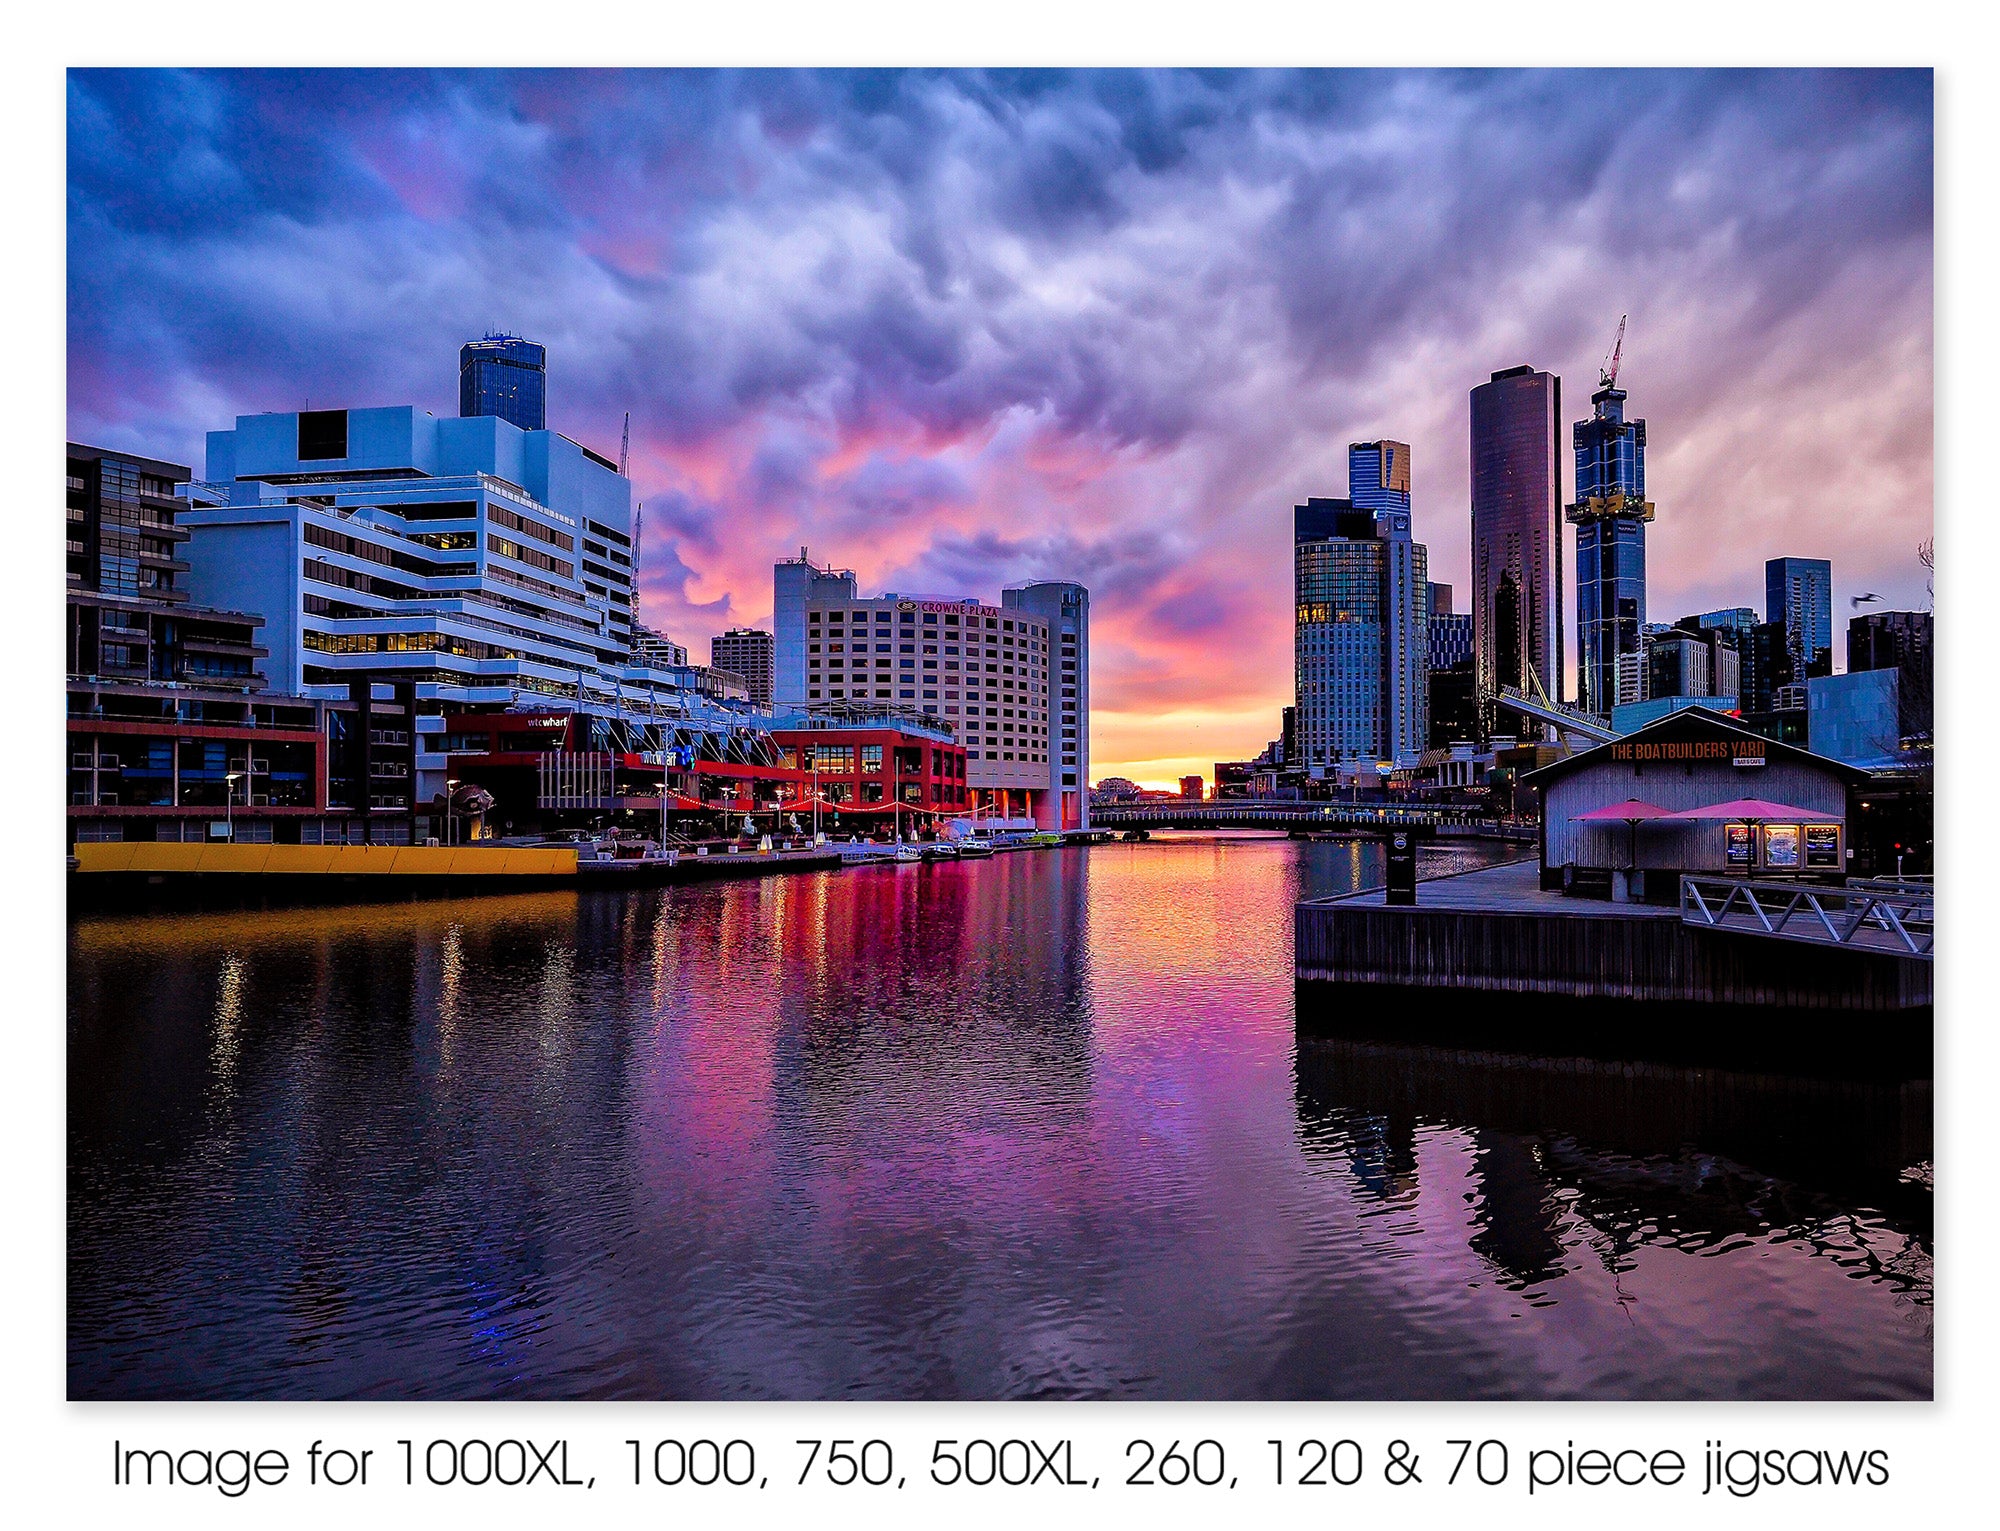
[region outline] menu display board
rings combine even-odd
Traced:
[[[1804,855],[1806,868],[1835,869],[1841,866],[1840,841],[1840,826],[1832,824],[1806,826],[1804,830]]]
[[[1749,868],[1754,862],[1754,835],[1752,826],[1744,823],[1732,823],[1725,826],[1726,854],[1726,864],[1731,867]]]
[[[1779,870],[1794,870],[1801,866],[1801,828],[1797,825],[1767,825],[1764,831],[1764,863],[1767,868]]]

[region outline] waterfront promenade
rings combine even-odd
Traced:
[[[1421,884],[1415,906],[1390,906],[1382,889],[1301,901],[1296,911],[1295,964],[1299,981],[1463,990],[1595,1000],[1655,1001],[1728,1007],[1765,1006],[1792,1010],[1885,1013],[1925,1011],[1932,1003],[1932,964],[1892,953],[1777,941],[1735,929],[1698,929],[1683,922],[1679,908],[1603,901],[1541,890],[1538,861],[1526,859]]]

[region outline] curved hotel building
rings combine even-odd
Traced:
[[[1000,819],[1031,819],[1044,829],[1088,827],[1088,592],[1068,582],[1037,582],[1004,590],[999,607],[977,601],[890,593],[861,598],[853,572],[816,565],[803,555],[774,567],[774,704],[829,712],[888,704],[942,720],[966,748],[967,782],[979,808]]]

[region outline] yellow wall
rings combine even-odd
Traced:
[[[72,848],[80,872],[325,874],[340,875],[574,876],[577,852],[569,847],[501,848],[140,842],[80,842]]]

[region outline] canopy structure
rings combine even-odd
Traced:
[[[1577,816],[1577,822],[1618,822],[1635,823],[1677,816],[1672,811],[1639,799],[1630,799],[1623,802],[1592,810]]]
[[[1808,809],[1762,799],[1745,798],[1681,811],[1670,816],[1680,820],[1721,820],[1792,823],[1819,822],[1844,817],[1840,813]]]
[[[1672,811],[1639,799],[1629,799],[1623,802],[1592,810],[1575,817],[1577,822],[1595,823],[1622,822],[1627,824],[1630,843],[1628,854],[1628,866],[1636,870],[1636,831],[1638,824],[1677,817]]]

